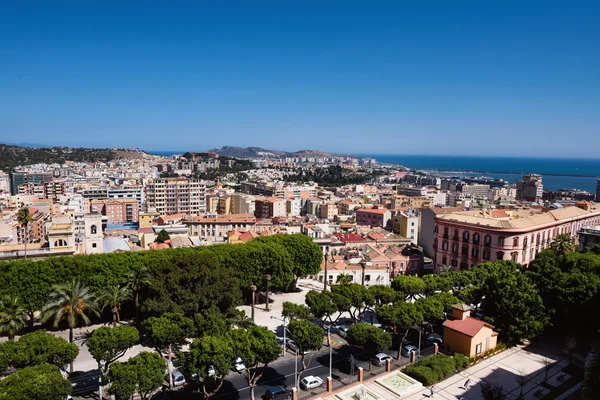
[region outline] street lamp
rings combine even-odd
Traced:
[[[329,379],[331,382],[332,376],[332,351],[333,347],[331,343],[331,334],[330,332],[331,324],[328,325],[328,330],[327,335],[328,333],[329,352]]]
[[[360,263],[360,264],[362,268],[362,285],[365,286],[365,273],[366,263],[363,259]]]
[[[328,278],[327,265],[328,267],[328,253],[325,253],[324,256],[324,289],[322,290],[326,291],[327,290]]]
[[[269,317],[272,319],[275,319],[283,322],[283,327],[284,327],[283,331],[284,335],[283,340],[283,350],[282,348],[283,355],[281,355],[285,358],[286,339],[286,333],[287,329],[286,324],[286,317],[285,317],[282,319],[278,318],[274,316]]]
[[[271,276],[270,274],[266,274],[265,276],[266,284],[266,311],[269,311],[269,281],[271,280]]]
[[[257,289],[258,288],[254,285],[249,286],[252,293],[251,294],[251,316],[253,323],[255,319],[255,308],[254,310],[255,304],[255,293]]]

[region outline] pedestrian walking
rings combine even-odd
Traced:
[[[429,389],[430,391],[430,396],[428,397],[432,398],[434,395],[435,389],[433,385],[431,385]]]
[[[465,383],[464,384],[464,389],[467,390],[469,389],[471,381],[469,380],[471,379],[467,379]]]

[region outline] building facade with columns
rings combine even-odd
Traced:
[[[498,260],[511,260],[526,266],[560,234],[567,234],[577,241],[577,232],[584,227],[598,225],[600,221],[600,205],[580,201],[575,207],[553,209],[481,210],[458,212],[436,215],[435,222],[433,247],[435,253],[434,262],[437,267],[448,266],[453,268],[468,269],[480,263]]]

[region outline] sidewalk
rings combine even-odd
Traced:
[[[560,371],[569,363],[562,355],[556,353],[549,357],[544,356],[530,352],[519,346],[507,350],[480,362],[461,372],[435,385],[434,399],[455,399],[476,400],[483,399],[481,392],[481,383],[486,382],[502,388],[507,400],[515,400],[520,396],[521,388],[518,377],[523,376],[523,396],[525,400],[535,400],[541,398],[551,391],[548,387],[557,387],[570,376]],[[421,400],[425,397],[430,398],[429,388],[425,388],[419,392],[405,398],[411,400]],[[552,364],[548,368],[548,378],[545,383],[546,367],[545,360],[551,360]],[[471,382],[469,390],[462,387],[468,378]]]

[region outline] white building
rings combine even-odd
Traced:
[[[102,220],[102,215],[97,213],[88,213],[83,216],[84,222],[84,229],[83,245],[85,254],[96,254],[103,253],[103,243]]]
[[[327,268],[327,272],[329,284],[335,284],[342,274],[349,277],[351,282],[362,284],[363,282],[363,273],[364,275],[364,286],[367,287],[375,285],[390,285],[390,272],[388,268],[379,268],[372,266],[370,262],[365,263],[365,269],[359,264],[350,264],[339,260],[338,262],[330,263]],[[320,273],[312,278],[322,283],[324,278],[324,263]]]

